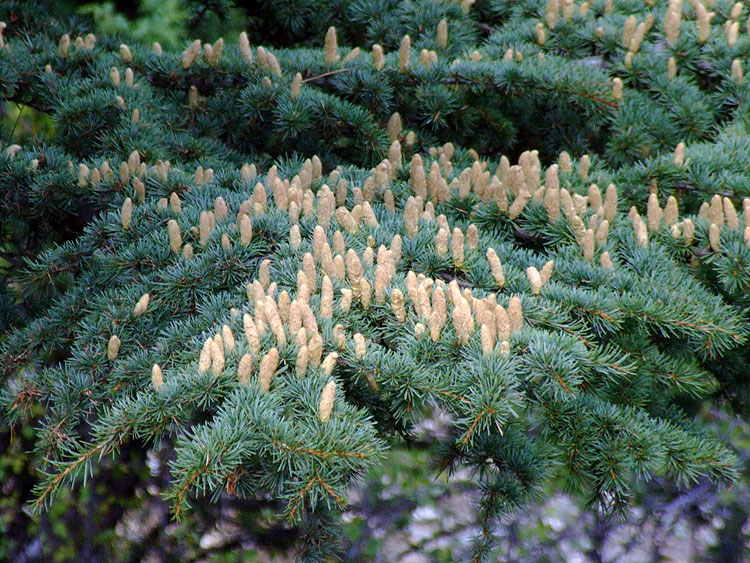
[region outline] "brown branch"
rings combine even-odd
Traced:
[[[683,321],[676,319],[665,319],[663,323],[672,323],[680,326],[684,326],[698,330],[710,335],[715,331],[721,332],[727,334],[733,338],[738,343],[740,339],[738,335],[726,329],[708,322],[704,325]],[[639,316],[650,320],[656,322],[661,320],[647,313],[633,313],[633,316]]]
[[[462,441],[462,445],[465,445],[468,440],[478,424],[478,423],[485,414],[495,414],[498,412],[491,408],[486,408],[478,414],[473,423],[466,433],[466,435]]]
[[[369,454],[364,453],[346,452],[337,451],[327,452],[320,451],[306,448],[302,448],[291,446],[283,442],[274,439],[273,444],[289,451],[309,454],[326,459],[332,456],[364,458]]]
[[[101,451],[101,455],[100,457],[112,451],[113,447],[109,441],[105,441],[80,456],[61,473],[56,476],[45,489],[39,497],[34,501],[33,505],[36,509],[41,508],[46,498],[52,491],[67,475],[81,464],[86,461],[96,453]],[[108,451],[104,451],[105,447],[109,445],[112,447]]]
[[[175,518],[179,518],[182,512],[182,506],[184,501],[184,497],[186,493],[189,488],[195,481],[200,473],[198,470],[195,470],[189,480],[182,487],[177,494],[177,502],[175,510]]]
[[[294,505],[290,514],[290,519],[294,518],[298,508],[299,504],[302,500],[307,492],[317,480],[330,496],[331,495],[338,504],[342,503],[341,499],[325,482],[319,475],[317,475],[311,479],[310,479],[294,501]]]
[[[301,81],[304,83],[337,74],[349,71],[355,70],[355,68],[344,68],[328,72],[308,78]]]

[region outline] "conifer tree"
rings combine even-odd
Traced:
[[[280,498],[289,521],[306,525],[305,553],[319,559],[335,551],[335,521],[350,483],[372,467],[435,406],[452,415],[452,435],[443,441],[439,466],[448,471],[468,466],[482,481],[476,558],[488,553],[493,520],[530,500],[552,479],[613,511],[625,507],[635,481],[661,475],[686,485],[704,477],[727,484],[740,469],[734,452],[693,417],[701,402],[728,403],[744,415],[750,406],[747,384],[750,251],[748,88],[742,72],[750,42],[739,30],[741,10],[717,1],[712,19],[705,4],[583,2],[466,2],[387,3],[389,25],[369,25],[376,3],[306,4],[300,14],[262,9],[256,22],[287,32],[278,46],[260,45],[251,33],[207,43],[195,39],[179,52],[95,36],[80,22],[59,20],[40,7],[10,1],[0,9],[0,98],[52,114],[57,127],[53,138],[22,146],[6,142],[0,157],[1,205],[14,241],[32,255],[10,274],[26,298],[27,318],[2,341],[2,400],[11,421],[24,420],[37,405],[44,409],[36,451],[44,467],[33,508],[42,511],[62,488],[79,483],[128,443],[174,445],[169,496],[177,519],[197,500],[224,494]]]

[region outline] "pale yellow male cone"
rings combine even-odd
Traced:
[[[118,355],[121,342],[117,335],[112,335],[108,343],[107,352],[107,356],[110,361],[112,361],[116,359]]]
[[[153,387],[157,390],[164,384],[162,370],[158,364],[154,364],[152,368],[151,377]]]
[[[318,412],[319,419],[324,423],[328,421],[331,415],[335,397],[336,385],[335,381],[330,381],[325,387],[321,395]]]
[[[144,293],[141,297],[133,309],[132,314],[135,317],[139,316],[146,312],[149,303],[150,297],[148,293]]]

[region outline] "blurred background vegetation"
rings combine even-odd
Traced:
[[[293,561],[292,541],[298,532],[276,517],[272,498],[266,500],[267,510],[256,500],[223,499],[198,505],[185,523],[177,524],[170,520],[169,506],[158,494],[159,486],[167,481],[168,450],[149,451],[148,461],[108,465],[83,487],[59,497],[48,513],[33,518],[27,510],[35,469],[29,452],[36,436],[33,426],[10,427],[3,421],[0,431],[0,561],[197,561]],[[750,427],[725,413],[712,411],[701,414],[736,447],[745,464],[745,479],[728,490],[718,490],[705,482],[689,490],[677,490],[660,481],[644,484],[628,520],[608,521],[587,508],[586,501],[559,494],[498,524],[497,561],[750,561]],[[343,517],[344,560],[371,561],[459,561],[476,530],[473,523],[473,498],[477,492],[477,481],[469,474],[434,476],[434,437],[446,423],[437,412],[406,445],[393,449],[388,462],[350,490],[350,508]],[[166,48],[181,48],[195,38],[210,42],[248,30],[255,43],[285,45],[300,40],[261,24],[274,4],[262,1],[125,0],[98,2],[60,0],[60,9],[83,22],[92,32],[115,35],[125,42],[158,42]],[[0,106],[0,137],[5,145],[53,138],[56,130],[50,117],[29,107],[10,103]],[[4,257],[21,254],[14,248],[13,223],[2,220],[0,248],[0,343],[6,330],[23,316],[7,283],[13,268],[18,268]],[[306,43],[322,43],[322,35],[304,38]],[[297,21],[283,21],[280,27],[294,30]]]

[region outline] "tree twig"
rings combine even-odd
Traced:
[[[352,66],[348,68],[345,68],[332,71],[322,74],[318,75],[302,80],[302,83],[304,83],[318,79],[348,71],[355,70]]]
[[[16,103],[16,105],[18,109],[18,114],[12,127],[9,134],[8,143],[12,141],[16,128],[20,120],[21,115],[25,106],[21,104]]]

